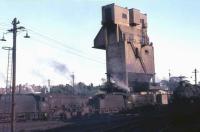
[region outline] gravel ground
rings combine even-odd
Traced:
[[[200,132],[200,113],[199,115],[200,108],[200,104],[185,104],[183,105],[170,105],[163,107],[145,107],[137,109],[128,112],[115,115],[94,115],[89,117],[85,117],[77,119],[71,119],[66,122],[52,121],[43,121],[21,122],[16,124],[16,132]],[[10,132],[8,131],[0,131],[1,132]],[[3,124],[0,124],[0,128],[1,128]]]
[[[26,132],[39,131],[43,131],[51,129],[60,127],[65,126],[71,124],[69,123],[57,121],[29,121],[27,122],[20,122],[16,123],[16,128],[15,126],[16,130],[14,131],[19,132]],[[9,132],[9,128],[10,128],[9,124],[5,123],[0,123],[0,132]]]

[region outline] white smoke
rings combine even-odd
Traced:
[[[4,74],[0,72],[0,86],[4,86],[6,83],[6,78]]]
[[[130,88],[125,84],[123,82],[117,81],[116,83],[117,87],[118,85],[120,89],[121,88],[129,92],[130,92]]]
[[[112,77],[111,81],[117,85],[120,89],[123,89],[129,92],[130,92],[130,89],[126,84],[115,77]]]

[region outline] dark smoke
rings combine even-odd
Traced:
[[[53,67],[54,71],[59,74],[62,75],[70,74],[69,73],[69,71],[66,65],[57,61],[53,60],[51,61],[50,62],[50,66]]]
[[[65,64],[55,60],[49,59],[44,59],[46,60],[42,60],[38,63],[43,64],[44,64],[44,65],[47,69],[49,68],[53,69],[53,70],[56,74],[60,74],[59,75],[64,77],[68,79],[72,79],[70,77],[70,73],[66,65]],[[38,69],[34,69],[33,71],[32,69],[32,74],[36,76],[41,79],[42,83],[46,84],[48,79],[51,79],[51,75],[49,75],[49,73],[44,72],[46,71],[42,71]]]

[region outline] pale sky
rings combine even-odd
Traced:
[[[175,0],[92,0],[0,0],[0,35],[6,30],[11,28],[11,22],[14,17],[17,17],[21,23],[20,25],[29,29],[30,39],[24,39],[25,32],[19,33],[17,40],[17,83],[42,84],[47,86],[47,80],[50,79],[52,84],[65,84],[70,82],[70,75],[73,71],[77,82],[81,81],[87,83],[85,84],[93,83],[97,85],[101,83],[101,78],[105,78],[106,67],[105,62],[105,51],[91,48],[93,45],[93,41],[101,26],[101,7],[111,3],[115,3],[123,7],[136,8],[147,14],[148,18],[148,33],[150,40],[154,43],[156,75],[158,79],[168,78],[168,71],[170,68],[172,76],[184,75],[188,77],[193,77],[191,80],[193,84],[194,76],[192,72],[196,67],[200,72],[200,63],[198,59],[200,55],[200,34],[198,33],[200,30],[200,1],[196,0],[191,1]],[[6,76],[7,56],[7,52],[1,49],[0,50],[0,86],[5,86],[4,81],[4,77]],[[12,44],[12,37],[10,33],[4,37],[8,40],[5,42],[0,42],[0,47],[7,46]],[[60,66],[66,71],[62,73],[54,68]]]

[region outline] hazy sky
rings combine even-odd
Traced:
[[[75,73],[76,81],[82,81],[88,84],[93,83],[97,85],[101,83],[101,78],[105,78],[105,51],[91,48],[93,45],[93,41],[101,26],[101,6],[112,3],[115,3],[123,7],[134,8],[140,9],[142,13],[147,13],[148,17],[148,34],[155,47],[155,65],[157,78],[163,79],[168,77],[168,70],[171,69],[171,74],[175,76],[184,75],[194,80],[194,76],[192,72],[196,67],[200,72],[200,63],[198,59],[200,55],[200,33],[199,35],[200,27],[199,25],[200,21],[200,1],[196,0],[191,1],[175,0],[106,0],[23,0],[0,0],[0,36],[7,29],[11,28],[11,22],[14,17],[17,17],[21,23],[20,25],[29,29],[30,39],[24,39],[25,32],[19,33],[17,40],[17,83],[42,84],[47,84],[47,80],[50,79],[53,84],[66,83],[70,83],[70,75],[73,71]],[[7,52],[1,49],[0,50],[0,86],[4,86],[4,79],[6,75],[7,57]],[[0,47],[12,44],[11,33],[5,36],[7,40],[6,42],[0,42]],[[58,69],[63,69],[63,72],[62,72]]]

